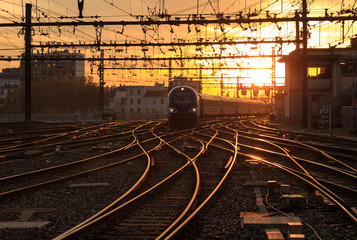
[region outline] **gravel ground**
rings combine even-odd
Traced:
[[[303,195],[313,193],[313,189],[276,169],[272,168],[267,172],[262,173],[261,166],[252,167],[245,164],[238,163],[234,168],[228,182],[225,187],[209,206],[208,209],[195,220],[193,229],[189,229],[195,232],[194,234],[186,235],[187,239],[194,239],[198,240],[205,239],[266,239],[266,235],[263,229],[259,227],[241,227],[240,212],[260,212],[255,204],[256,199],[253,188],[246,188],[241,184],[250,180],[249,168],[257,174],[257,180],[267,181],[268,180],[276,180],[278,184],[282,183],[291,185],[291,193],[299,193]],[[341,239],[357,239],[357,227],[337,209],[328,207],[320,202],[317,204],[305,205],[300,209],[285,206],[282,202],[280,194],[269,194],[269,203],[287,213],[293,213],[300,218],[303,224],[303,229],[306,239],[318,239],[315,234],[305,223],[311,225],[321,238],[334,240]],[[267,187],[261,188],[263,199],[268,192]],[[287,228],[281,228],[282,233],[287,240]],[[276,211],[268,207],[268,212],[275,213]]]
[[[35,191],[19,197],[14,197],[1,202],[0,209],[27,208],[45,208],[50,210],[43,214],[34,214],[30,221],[50,221],[51,223],[40,229],[33,228],[20,230],[12,229],[0,229],[0,239],[51,239],[83,220],[89,217],[106,206],[119,196],[129,189],[127,188],[132,186],[144,169],[145,164],[143,164],[144,158],[143,158],[103,171],[94,174],[89,177],[79,178],[73,181],[62,184],[57,184],[50,189]],[[78,183],[104,183],[108,184],[107,186],[95,187],[71,187],[69,185]],[[17,216],[12,212],[13,218]],[[5,221],[2,217],[0,221]]]
[[[285,212],[292,213],[301,218],[302,223],[309,223],[322,239],[357,239],[357,227],[337,209],[324,205],[311,188],[287,174],[273,168],[263,171],[261,166],[253,166],[244,163],[245,157],[239,157],[238,162],[234,167],[225,186],[202,213],[176,238],[191,239],[266,239],[266,234],[262,228],[248,227],[241,227],[240,212],[258,212],[254,189],[244,187],[243,184],[251,180],[251,170],[255,173],[257,180],[265,181],[270,180],[276,180],[278,184],[282,183],[291,185],[291,193],[303,194],[308,200],[301,209],[284,205],[279,194],[270,193],[268,199],[269,203]],[[51,222],[42,228],[22,229],[0,229],[0,239],[9,240],[51,239],[92,215],[107,205],[127,190],[137,180],[145,165],[146,159],[144,157],[85,177],[37,191],[33,191],[19,197],[13,197],[9,199],[0,199],[0,221],[18,221],[21,217],[21,210],[32,209],[39,209],[32,215],[27,220],[36,222],[47,221]],[[70,162],[97,154],[97,152],[90,152],[87,148],[80,151],[71,151],[23,160],[0,165],[0,177]],[[108,184],[98,187],[70,187],[70,185],[80,183],[103,183]],[[303,229],[306,239],[317,239],[313,231],[305,224]],[[268,192],[266,187],[262,187],[261,191],[264,198]],[[281,231],[287,239],[287,229],[282,228]],[[170,158],[175,161],[175,154],[171,154]],[[157,158],[163,157],[158,153],[154,153]],[[163,162],[159,168],[167,167]],[[268,208],[269,212],[275,213],[275,210]]]

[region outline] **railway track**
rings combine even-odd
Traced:
[[[106,141],[106,135],[115,136],[110,141],[122,142],[106,152],[95,152],[90,156],[45,168],[41,168],[21,174],[11,174],[11,170],[2,170],[0,201],[0,222],[18,221],[15,214],[5,215],[15,209],[51,209],[45,215],[52,219],[41,229],[9,229],[0,231],[0,237],[6,239],[37,239],[40,233],[46,232],[44,239],[167,239],[175,238],[198,239],[211,236],[230,237],[238,236],[242,239],[264,239],[266,235],[262,229],[248,228],[236,228],[240,224],[244,225],[240,212],[256,212],[254,193],[245,187],[251,175],[264,182],[276,178],[279,183],[290,183],[291,191],[307,192],[303,207],[295,209],[293,205],[286,205],[278,188],[273,191],[264,186],[261,191],[267,209],[279,215],[293,212],[312,227],[305,230],[305,235],[310,237],[327,236],[320,224],[337,226],[339,221],[344,221],[344,226],[353,226],[356,188],[355,181],[356,175],[355,166],[351,158],[341,159],[305,142],[278,137],[278,132],[258,130],[258,126],[245,119],[214,119],[209,122],[201,122],[193,128],[172,130],[163,122],[134,122],[123,125],[110,124],[111,128],[105,130],[98,140]],[[311,221],[313,213],[331,218],[328,202],[333,204],[338,214],[337,220],[332,222],[327,220]],[[43,155],[21,160],[26,161],[46,159]],[[9,161],[2,163],[4,169],[15,162]],[[72,147],[78,152],[89,145]],[[318,196],[329,200],[316,202]],[[121,131],[116,135],[115,131]]]
[[[356,203],[354,202],[356,195],[356,190],[357,170],[355,162],[347,163],[334,158],[324,151],[313,146],[295,140],[285,139],[278,145],[269,140],[261,140],[274,145],[285,153],[285,155],[293,161],[295,166],[298,166],[298,172],[296,168],[290,167],[285,163],[281,163],[280,168],[286,171],[308,183],[320,192],[335,204],[349,216],[353,222],[357,223],[357,212],[355,211]],[[292,152],[298,154],[293,145],[294,143],[300,151],[301,156],[308,156],[314,159],[314,161],[308,161],[300,157],[291,155]],[[289,143],[287,147],[281,146],[283,142]],[[276,137],[267,136],[268,139],[274,139],[276,142]],[[270,160],[269,164],[279,164],[276,160],[272,163]],[[330,171],[334,173],[326,174],[326,171]],[[265,136],[259,134],[260,138]],[[299,163],[295,161],[299,159]],[[339,194],[335,193],[339,190]],[[268,130],[273,132],[273,129]],[[317,154],[320,156],[313,156]],[[320,179],[316,179],[317,176]]]

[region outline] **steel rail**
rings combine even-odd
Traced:
[[[71,235],[75,230],[80,228],[86,225],[90,225],[94,221],[103,215],[108,212],[116,205],[122,200],[136,189],[138,185],[140,185],[138,182],[137,186],[134,186],[122,196],[99,212],[94,215],[88,219],[77,225],[71,229],[60,235],[57,237],[65,238]],[[160,138],[160,143],[155,147],[147,151],[148,153],[155,150],[160,148],[164,145],[162,140]],[[163,122],[159,122],[150,130],[153,134],[153,128],[157,127],[159,125]],[[168,142],[172,142],[180,139],[184,137],[186,135],[184,135]],[[147,142],[157,138],[155,135],[155,138],[143,141],[143,142]],[[167,134],[163,134],[161,137],[173,134],[171,133]],[[180,132],[184,132],[188,130],[184,130]],[[142,155],[144,154],[139,154]]]
[[[291,171],[283,166],[279,164],[270,162],[259,157],[257,157],[253,155],[248,155],[253,159],[266,163],[279,168],[305,181],[318,190],[324,195],[332,201],[338,206],[340,207],[340,209],[348,215],[354,223],[357,223],[357,217],[355,213],[348,207],[340,197],[335,195],[334,193],[330,194],[331,191],[320,183],[315,179],[314,179],[315,178],[311,179],[310,174],[308,174],[308,179],[305,178]],[[315,180],[314,182],[310,181],[311,180]]]
[[[317,164],[319,166],[344,174],[357,180],[357,176],[351,174],[342,169],[337,168],[329,166],[330,165],[325,165],[317,163],[304,159],[293,156],[296,160],[299,160],[313,164]],[[357,195],[357,190],[347,187],[341,185],[321,178],[315,178],[318,180],[345,190],[349,191],[354,194]],[[243,144],[238,144],[238,146],[243,146],[249,148],[253,148],[262,151],[286,157],[286,155],[282,153],[275,152],[270,150],[259,148],[257,148]],[[231,150],[219,145],[212,144],[211,146],[227,151],[232,152],[232,150]],[[298,173],[307,175],[304,173],[294,169],[289,168],[290,170],[295,171]],[[225,139],[217,138],[217,140],[220,140],[225,141]],[[239,154],[244,155],[245,153],[240,152]],[[204,135],[206,134],[199,133],[198,134]],[[289,167],[284,166],[287,168]]]
[[[57,137],[61,137],[65,136],[69,134],[76,133],[80,131],[84,131],[91,128],[81,128],[83,129],[78,129],[63,133],[59,133],[53,136],[48,137],[43,140],[38,140],[22,144],[14,145],[13,145],[6,147],[0,148],[0,153],[3,153],[5,149],[6,150],[11,149],[21,146],[25,146],[38,143],[42,141],[44,141],[52,139]],[[11,139],[9,139],[13,141],[15,140]],[[91,127],[93,127],[92,125]]]
[[[293,156],[295,159],[307,162],[311,164],[320,165],[330,169],[333,170],[343,173],[351,177],[356,178],[356,172],[354,171],[349,171],[348,169],[344,169],[330,166],[315,162],[310,161],[302,158],[296,157],[298,156]],[[304,144],[304,146],[300,146],[287,144],[283,141],[277,142],[279,141],[269,141],[269,142],[277,144],[282,144],[294,147],[301,147],[305,149],[312,149],[308,147],[309,145]],[[247,136],[241,135],[241,137],[256,140],[261,141],[261,140],[256,138]],[[241,144],[239,144],[239,145],[248,147],[246,146],[248,145]],[[259,150],[264,151],[263,149],[257,148],[255,149]],[[318,152],[322,151],[323,150],[319,150]],[[244,131],[240,131],[238,132],[242,132]],[[268,150],[264,150],[267,151],[268,153]],[[244,133],[246,133],[245,131]],[[249,134],[248,132],[247,134]]]
[[[234,148],[234,156],[232,161],[226,172],[223,177],[219,183],[206,199],[195,209],[193,213],[192,213],[175,229],[167,236],[166,235],[165,240],[170,239],[176,234],[194,218],[212,198],[223,184],[227,178],[229,173],[231,172],[232,168],[235,163],[238,151],[237,145],[238,141],[238,132],[232,129],[232,130],[236,132],[235,143],[235,144],[230,143],[227,139],[227,143],[228,141]]]
[[[125,146],[119,149],[118,149],[105,153],[91,157],[83,159],[73,162],[67,163],[60,165],[50,167],[33,171],[25,173],[18,174],[1,178],[0,177],[0,182],[2,182],[10,180],[14,180],[17,178],[25,177],[36,174],[40,173],[44,173],[48,171],[55,170],[75,165],[84,163],[85,162],[97,159],[97,158],[101,158],[109,156],[113,154],[115,154],[123,150],[127,150],[129,147],[126,146],[130,145],[130,147],[132,147],[136,145],[132,142]],[[148,139],[144,142],[148,141],[152,141],[156,139],[154,138],[150,138],[152,139]]]
[[[346,205],[342,199],[329,189],[322,184],[316,179],[304,168],[298,163],[291,156],[285,149],[278,145],[273,143],[269,143],[269,142],[270,141],[261,139],[261,140],[270,144],[280,149],[298,166],[302,171],[308,175],[309,180],[305,179],[305,181],[307,181],[316,188],[320,191],[327,197],[334,202],[356,223],[357,223],[357,217],[355,213],[351,210]],[[297,174],[292,172],[290,172],[295,175]],[[301,145],[307,146],[309,146],[305,144]],[[304,178],[302,177],[300,176],[300,178]],[[310,148],[314,149],[313,147]],[[322,152],[321,149],[320,152]]]
[[[68,179],[75,178],[82,175],[88,174],[92,172],[98,171],[110,167],[118,165],[116,164],[121,164],[128,161],[142,156],[142,153],[137,155],[123,160],[122,161],[110,164],[93,169],[62,177],[54,179],[37,184],[32,185],[16,189],[5,192],[0,193],[0,197],[4,197],[19,193],[24,191],[31,190],[51,184],[64,181]],[[58,169],[82,163],[88,161],[102,158],[102,157],[117,153],[126,148],[122,146],[122,148],[106,153],[96,156],[84,159],[78,161],[73,163],[69,163],[58,166],[56,166],[27,173],[15,175],[7,177],[0,179],[0,183],[1,182],[12,180],[19,178],[50,171],[54,169],[58,170]],[[153,138],[145,141],[145,142],[154,140],[157,138]]]
[[[134,192],[144,181],[147,176],[148,175],[151,164],[151,159],[148,153],[141,145],[138,139],[137,143],[142,150],[143,152],[147,157],[147,165],[145,170],[141,177],[138,180],[132,187],[121,196],[114,201],[110,204],[92,216],[79,224],[63,233],[55,238],[53,239],[60,239],[64,237],[68,236],[72,233],[77,229],[93,221],[97,218],[103,215],[109,211],[116,205],[126,197],[130,194]],[[160,143],[155,147],[149,151],[153,151],[157,149],[162,146],[162,140],[160,140]],[[159,123],[154,126],[155,127],[162,123]]]
[[[179,217],[156,238],[156,240],[163,239],[176,225],[180,223],[184,217],[188,212],[193,203],[193,202],[188,205],[187,206],[185,210],[181,213]],[[203,146],[202,149],[201,154],[205,153],[210,142],[217,136],[218,132],[216,130],[216,132],[213,136],[212,135],[210,140],[205,146],[202,141],[198,140],[202,145]],[[199,175],[199,172],[195,163],[194,159],[191,159],[187,156],[186,156],[194,166],[196,170],[198,173]],[[199,189],[197,187],[197,194],[195,189],[195,192],[197,196],[198,192]],[[200,185],[196,186],[199,187],[199,186]],[[194,200],[193,198],[192,200]]]
[[[27,150],[31,150],[35,147],[28,145],[33,145],[37,147],[35,148],[38,149],[44,149],[55,146],[59,145],[78,144],[85,142],[98,140],[115,137],[127,134],[132,132],[132,130],[128,130],[130,131],[123,132],[116,134],[109,135],[97,137],[89,139],[78,139],[93,133],[95,133],[93,131],[88,133],[82,134],[78,136],[73,136],[72,138],[65,140],[61,142],[52,143],[44,145],[37,146],[36,145],[44,141],[39,140],[41,141],[35,141],[30,143],[26,143],[21,145],[16,145],[11,147],[7,149],[0,149],[0,153],[4,154],[9,153],[18,152]],[[63,137],[64,136],[68,134],[77,133],[81,130],[76,130],[68,133],[64,133]],[[24,146],[28,146],[26,147],[18,149],[15,148],[19,146],[21,147]]]
[[[261,162],[278,168],[283,170],[299,178],[313,187],[318,190],[329,199],[332,201],[344,212],[355,222],[353,223],[357,223],[357,217],[355,213],[345,204],[343,200],[340,203],[338,199],[339,197],[336,199],[329,194],[320,187],[308,179],[301,176],[301,175],[305,175],[304,173],[300,172],[294,173],[296,172],[292,171],[288,168],[280,164],[271,162],[260,157],[255,156],[250,154],[242,153],[238,152],[239,155],[245,156],[250,158]],[[215,146],[215,147],[228,151],[232,152],[232,150],[216,145]],[[321,180],[321,179],[316,178],[316,179]],[[353,192],[355,194],[356,194],[354,190]],[[308,173],[307,176],[309,176]]]
[[[331,156],[322,150],[309,145],[303,143],[298,141],[287,139],[282,139],[275,137],[270,136],[262,134],[256,134],[254,135],[258,135],[262,137],[273,139],[280,139],[278,140],[285,142],[283,141],[294,143],[299,145],[304,146],[313,150],[320,153],[327,158],[336,162],[351,170],[355,173],[357,173],[357,169],[354,168]],[[248,126],[245,127],[249,128]]]
[[[352,178],[357,179],[357,176],[351,171],[345,170],[347,169],[342,169],[337,167],[331,166],[324,164],[301,158],[293,155],[290,155],[296,160],[305,162],[309,164],[315,165],[326,168],[330,170],[335,171],[348,176]],[[256,150],[266,152],[272,154],[284,156],[286,156],[285,154],[258,147],[253,147],[245,144],[239,143],[238,142],[238,146],[255,149]],[[227,140],[218,137],[217,140],[225,141]],[[240,137],[245,138],[253,139],[252,137],[242,136]],[[196,132],[199,134],[204,136],[207,134]]]
[[[85,221],[76,226],[64,233],[57,237],[58,238],[63,238],[68,237],[72,234],[73,234],[75,230],[80,228],[86,225],[90,225],[91,224],[98,218],[110,210],[115,205],[125,197],[124,195],[104,209]],[[153,151],[153,150],[161,148],[161,146],[165,145],[163,140],[162,137],[170,134],[165,134],[161,136],[159,136],[153,132],[154,128],[158,125],[163,123],[159,123],[150,130],[155,137],[160,139],[160,144],[156,147],[155,148],[148,151],[149,152]],[[185,136],[181,136],[177,139],[175,139],[168,142],[173,142]],[[185,129],[184,131],[181,132],[185,132]],[[126,194],[127,195],[130,193]]]
[[[289,133],[297,134],[301,132],[298,131],[285,129],[280,129],[268,127],[266,126],[260,125],[252,121],[251,123],[256,126],[260,128],[266,129],[270,129],[272,132],[283,131]],[[352,142],[357,143],[357,140],[351,139],[349,139],[337,138],[335,139],[330,139],[333,141],[339,140],[346,141],[354,141]],[[304,132],[300,134],[306,135],[310,137],[314,137],[315,136],[313,133],[305,132]]]
[[[202,153],[203,149],[201,149],[199,153],[193,158],[189,158],[187,155],[181,152],[181,155],[186,156],[184,157],[188,160],[186,164],[185,164],[173,173],[161,181],[157,184],[140,194],[136,196],[119,206],[113,209],[94,219],[90,222],[79,227],[70,232],[66,232],[55,238],[54,240],[67,239],[73,238],[79,235],[93,225],[97,224],[109,217],[115,214],[120,210],[139,199],[154,191],[154,190],[158,188],[162,185],[176,176],[180,173],[187,167],[191,165],[196,166],[191,163]],[[162,139],[164,143],[164,145],[171,146],[171,148],[176,149],[169,143]],[[199,175],[196,174],[196,178],[199,182]],[[177,148],[176,150],[179,154],[180,152]],[[196,186],[197,192],[198,190]],[[190,203],[192,202],[194,201],[190,201]]]

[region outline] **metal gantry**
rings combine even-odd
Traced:
[[[200,47],[217,46],[221,49],[221,54],[223,46],[235,46],[241,44],[252,44],[256,45],[265,44],[276,44],[280,45],[294,43],[297,50],[302,46],[303,53],[302,58],[302,95],[303,125],[307,127],[308,119],[307,103],[308,105],[307,66],[308,30],[309,22],[335,22],[353,21],[357,20],[356,10],[342,16],[329,14],[327,9],[324,16],[312,17],[308,17],[307,0],[302,0],[302,10],[296,11],[294,17],[279,17],[272,15],[267,10],[265,17],[256,18],[259,14],[254,13],[227,15],[217,12],[213,15],[191,14],[185,17],[175,17],[170,15],[165,11],[158,11],[161,13],[155,17],[149,16],[136,16],[136,20],[128,21],[65,21],[43,22],[32,22],[31,10],[32,4],[26,4],[26,15],[25,22],[0,23],[0,27],[21,27],[25,29],[25,53],[24,57],[25,65],[25,120],[31,120],[31,61],[35,60],[31,55],[32,49],[37,48],[76,48],[80,47],[89,48],[96,48],[100,53],[100,57],[82,58],[83,61],[97,62],[98,66],[98,73],[100,81],[99,85],[100,89],[99,110],[102,114],[104,101],[103,99],[104,77],[105,61],[117,61],[121,62],[128,61],[141,61],[145,62],[156,61],[162,61],[169,62],[169,82],[172,80],[173,62],[178,60],[181,69],[190,69],[192,68],[184,67],[182,61],[203,60],[215,60],[253,58],[260,58],[265,57],[274,59],[279,56],[283,56],[281,52],[262,55],[250,55],[232,54],[228,55],[216,54],[197,55],[183,56],[181,47],[192,46]],[[207,26],[215,23],[221,29],[222,35],[221,39],[208,39],[204,40],[197,37],[197,41],[181,41],[161,42],[163,41],[152,42],[145,40],[139,42],[130,42],[120,43],[115,42],[106,43],[101,40],[102,32],[104,26],[122,26],[122,33],[127,26],[139,26],[144,30],[149,26],[158,26],[166,25],[170,27],[171,31],[173,26],[178,26],[187,25],[190,32],[192,25],[198,32],[198,26]],[[241,26],[246,23],[250,29],[252,24],[256,24],[269,23],[277,25],[284,22],[291,22],[295,23],[296,35],[294,40],[278,38],[269,41],[262,39],[258,40],[254,39],[249,39],[246,41],[240,41],[230,38],[225,38],[224,25],[235,24]],[[59,28],[65,26],[94,26],[96,31],[96,39],[94,43],[74,43],[54,42],[48,43],[32,44],[31,39],[31,32],[34,27],[44,27],[46,26],[55,26]],[[141,47],[144,57],[133,56],[129,57],[105,57],[103,48],[120,47],[120,48]],[[163,57],[159,56],[151,57],[145,54],[149,46],[158,48],[165,47],[178,48],[181,53],[173,57]],[[78,1],[79,18],[83,19],[83,7],[84,1]],[[195,69],[199,71],[200,79],[202,79],[202,65]],[[272,84],[275,80],[275,69],[273,66],[272,73]],[[15,58],[0,58],[0,60],[7,61],[17,60]],[[35,59],[39,61],[48,60],[45,56]],[[142,67],[134,67],[130,69],[151,69]],[[302,33],[300,37],[300,24],[302,24]],[[237,77],[237,92],[238,86],[239,77]],[[221,88],[221,94],[223,94],[223,85]],[[222,84],[223,75],[221,75],[221,86]]]

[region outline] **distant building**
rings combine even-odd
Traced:
[[[177,86],[189,86],[196,90],[199,93],[203,92],[202,91],[202,85],[201,81],[193,81],[193,80],[186,77],[178,76],[176,76],[173,78],[174,79],[169,81],[169,91],[173,88]]]
[[[328,112],[331,107],[332,120],[331,122],[333,126],[342,126],[342,109],[346,106],[351,106],[352,101],[357,102],[351,96],[357,96],[357,44],[356,39],[352,39],[351,46],[347,48],[307,49],[308,61],[308,121],[309,127],[317,127],[328,124]],[[285,63],[286,81],[284,98],[276,99],[280,109],[277,117],[280,121],[292,124],[301,124],[303,119],[302,112],[302,69],[301,65],[302,49],[291,52],[288,56],[278,60]]]
[[[162,119],[167,117],[167,104],[168,106],[167,97],[167,89],[151,89],[153,90],[148,89],[145,93],[143,97],[144,101],[144,107],[145,111],[144,115],[148,117],[148,119]]]
[[[7,68],[2,70],[2,73],[0,73],[0,99],[5,99],[9,93],[13,91],[20,86],[20,69],[18,68]]]
[[[114,119],[119,120],[130,120],[153,119],[161,119],[167,117],[167,99],[168,89],[162,84],[157,83],[153,86],[121,86],[113,90],[112,96],[109,102],[110,102],[105,108],[105,115],[112,115]]]
[[[85,55],[79,52],[80,51],[72,53],[67,50],[62,51],[56,51],[49,53],[42,53],[38,52],[36,53],[32,53],[32,58],[36,60],[32,60],[32,80],[35,81],[39,79],[43,79],[47,78],[52,79],[56,79],[84,77],[85,75],[85,63],[84,61]],[[22,58],[20,65],[20,71],[22,81],[24,78],[24,67],[25,63]]]

